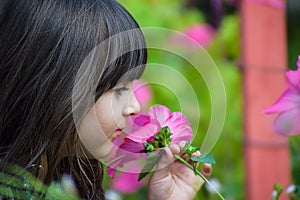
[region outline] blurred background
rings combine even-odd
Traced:
[[[269,145],[271,149],[269,154],[264,158],[249,160],[248,149],[249,129],[248,120],[247,109],[252,109],[248,106],[247,91],[247,84],[242,79],[249,78],[245,72],[247,65],[245,57],[247,42],[243,42],[251,32],[245,32],[243,28],[243,23],[247,23],[247,7],[255,6],[268,10],[265,12],[283,13],[283,20],[279,28],[283,29],[284,37],[277,40],[283,40],[286,47],[283,51],[281,58],[285,64],[279,64],[282,69],[275,71],[278,75],[284,77],[284,72],[289,68],[295,69],[297,58],[300,53],[300,0],[247,0],[243,1],[235,0],[118,0],[121,4],[128,9],[141,27],[160,27],[174,30],[184,33],[202,46],[217,66],[223,80],[227,98],[224,102],[227,107],[226,117],[221,136],[211,151],[215,158],[217,164],[213,166],[213,173],[211,180],[215,187],[219,191],[228,199],[259,199],[248,194],[257,189],[248,189],[253,183],[247,179],[257,172],[252,167],[254,162],[260,162],[267,159],[269,155],[275,156],[272,152],[273,144]],[[194,142],[201,145],[207,131],[211,118],[211,96],[203,78],[195,73],[195,69],[185,60],[176,55],[155,49],[149,49],[149,56],[148,63],[159,63],[173,68],[179,73],[183,75],[196,93],[197,104],[191,103],[188,91],[176,81],[176,77],[169,73],[161,73],[156,70],[146,70],[142,78],[145,84],[155,79],[174,80],[170,83],[180,91],[175,94],[167,88],[156,84],[150,84],[148,90],[144,92],[147,97],[147,105],[158,104],[163,104],[167,106],[173,111],[182,111],[182,105],[188,105],[185,113],[195,126],[194,133],[197,137]],[[113,180],[105,176],[105,184],[107,199],[114,200],[131,200],[146,199],[146,183],[129,183],[136,178],[129,176],[116,176]],[[300,184],[300,175],[299,170],[300,156],[299,152],[300,140],[298,136],[291,136],[287,139],[270,139],[285,144],[285,140],[289,142],[287,146],[282,145],[288,149],[288,154],[281,155],[289,162],[283,170],[283,182],[288,181],[288,184],[283,183],[284,187],[293,184]],[[179,48],[194,55],[203,52],[202,48],[191,48],[190,42],[171,37],[160,37],[155,38],[160,43],[174,45]],[[203,187],[199,192],[196,199],[219,199],[210,188]],[[259,109],[264,109],[272,105],[276,99],[273,98],[262,105]],[[194,119],[193,111],[196,105],[200,110],[200,118]],[[273,187],[268,187],[264,193],[271,199]],[[273,171],[268,166],[261,163],[260,171]],[[276,135],[272,130],[272,124],[267,123],[268,134]],[[270,119],[257,110],[258,117]],[[266,147],[259,146],[259,153],[265,151]],[[249,17],[258,20],[262,19],[254,14]],[[278,96],[284,91],[280,88],[274,96]],[[285,85],[283,77],[281,85],[284,90]],[[261,27],[260,31],[270,28],[266,27]],[[284,194],[282,198],[286,199],[288,195]],[[248,175],[247,169],[253,173]],[[274,178],[279,174],[275,171]],[[278,20],[274,17],[274,24]],[[263,67],[268,65],[262,62]],[[269,51],[272,52],[272,44]],[[262,183],[265,178],[261,177]],[[261,91],[257,91],[259,96]]]

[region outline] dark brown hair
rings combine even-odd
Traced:
[[[0,4],[0,153],[0,170],[5,170],[5,163],[15,163],[29,170],[33,164],[41,163],[42,157],[46,158],[48,169],[43,181],[47,184],[62,177],[65,172],[74,178],[81,197],[87,199],[103,199],[104,197],[101,187],[102,172],[98,161],[86,158],[82,158],[76,154],[79,144],[73,115],[74,109],[72,105],[72,94],[75,80],[85,58],[103,41],[119,33],[126,32],[126,41],[118,40],[104,50],[107,54],[98,58],[108,57],[115,48],[127,48],[124,54],[110,61],[106,67],[100,66],[101,76],[97,81],[94,100],[98,98],[106,91],[114,87],[126,72],[133,71],[127,78],[131,80],[140,77],[144,69],[147,57],[144,38],[141,31],[127,32],[125,31],[140,28],[132,17],[119,3],[113,0],[2,0]],[[61,160],[60,155],[65,150],[67,157]],[[89,104],[85,105],[84,111],[88,109]],[[84,104],[84,98],[80,102]]]

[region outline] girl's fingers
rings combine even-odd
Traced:
[[[184,146],[183,142],[182,144],[172,144],[169,146],[164,148],[164,151],[162,156],[157,166],[158,173],[156,174],[162,174],[160,175],[166,174],[171,169],[167,168],[170,167],[168,166],[175,162],[176,158],[175,159],[174,154],[180,155]]]
[[[209,178],[211,176],[212,172],[212,168],[211,164],[205,163],[204,162],[203,167],[201,173],[207,178]],[[191,155],[195,157],[200,157],[201,155],[200,151],[196,151],[196,152]]]
[[[180,147],[180,143],[179,145],[175,144],[171,144],[169,147],[173,154],[180,154],[181,153],[181,149],[183,148]]]
[[[178,145],[172,145],[169,147],[165,147],[163,151],[163,154],[158,164],[157,169],[159,170],[165,168],[166,168],[175,161],[175,159],[173,155],[173,152],[177,152],[181,150],[179,149]],[[168,170],[167,168],[166,170]]]
[[[200,151],[197,151],[193,153],[192,156],[196,157],[200,157],[201,155]]]
[[[163,151],[163,154],[157,166],[157,168],[155,172],[152,177],[153,178],[154,178],[157,180],[164,180],[169,177],[170,179],[170,170],[169,166],[177,159],[172,155],[175,154],[175,153],[178,154],[180,153],[180,148],[178,145],[174,144],[173,144],[168,147],[165,147]]]
[[[181,141],[179,144],[179,146],[181,150],[181,152],[184,147],[186,143],[185,141]]]
[[[212,172],[212,165],[207,163],[204,163],[203,166],[201,173],[207,178],[209,178],[211,176]]]
[[[183,153],[182,151],[184,147],[186,142],[181,142],[178,144],[172,144],[168,147],[165,148],[161,159],[158,164],[156,173],[162,178],[168,175],[170,168],[169,170],[169,166],[177,159],[172,155],[175,154],[180,155]],[[212,172],[212,167],[210,164],[204,163],[203,166],[201,173],[207,178],[208,178],[211,176]],[[198,157],[202,154],[198,151],[192,154],[192,155],[196,157]],[[183,159],[185,156],[186,155],[183,155]]]

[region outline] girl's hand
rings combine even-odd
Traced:
[[[148,196],[148,200],[170,200],[168,199],[177,200],[192,200],[195,196],[197,192],[203,184],[205,182],[199,176],[195,175],[193,170],[189,169],[189,168],[179,161],[175,161],[173,154],[181,154],[185,143],[181,143],[178,145],[174,144],[169,147],[166,147],[164,154],[158,165],[157,170],[155,171],[150,179],[149,185]],[[208,178],[212,172],[212,168],[210,164],[204,164],[203,169],[201,173]]]

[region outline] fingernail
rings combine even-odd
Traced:
[[[200,156],[201,155],[200,151],[197,151],[193,153],[192,156]]]
[[[210,173],[211,171],[211,166],[209,164],[205,163],[204,162],[203,171],[206,173]]]

